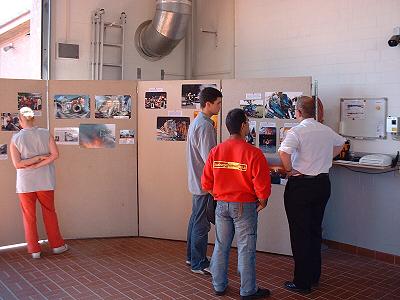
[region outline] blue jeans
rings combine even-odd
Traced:
[[[228,271],[229,255],[232,241],[236,232],[238,254],[238,269],[241,279],[240,295],[245,296],[252,295],[257,291],[255,263],[256,259],[257,225],[258,215],[255,202],[247,203],[229,202],[217,201],[216,216],[216,238],[214,250],[211,261],[211,269],[213,286],[216,291],[224,291],[228,284]]]
[[[191,262],[191,268],[194,270],[200,270],[209,267],[209,262],[206,256],[207,251],[208,239],[208,233],[211,227],[207,217],[207,204],[210,197],[212,200],[212,196],[209,194],[204,195],[193,195],[192,200],[192,213],[189,221],[187,235],[187,260]]]

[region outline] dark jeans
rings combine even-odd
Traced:
[[[313,178],[302,178],[290,177],[286,186],[284,194],[284,203],[289,225],[291,244],[295,265],[293,282],[300,288],[309,289],[312,283],[318,282],[321,274],[321,249],[322,231],[321,226],[326,205],[330,195],[331,188],[329,175]]]
[[[207,206],[210,199],[213,199],[209,193],[205,195],[193,195],[192,200],[192,213],[189,221],[187,235],[187,260],[191,262],[191,268],[194,270],[200,270],[209,267],[210,263],[206,257],[208,241],[208,233],[211,227],[210,223],[207,217]]]

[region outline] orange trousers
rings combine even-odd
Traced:
[[[38,200],[41,206],[44,223],[49,243],[51,248],[59,247],[65,244],[59,229],[57,215],[55,211],[54,200],[54,190],[48,191],[41,191],[26,193],[20,193],[18,194],[20,201],[22,210],[25,233],[25,237],[28,247],[28,252],[31,253],[40,252],[41,248],[38,242],[39,238],[38,235],[36,219],[36,200]]]

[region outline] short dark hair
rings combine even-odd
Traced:
[[[236,108],[228,112],[226,119],[226,126],[230,134],[239,134],[241,129],[242,124],[246,122],[247,118],[245,113],[242,109]]]
[[[206,102],[214,103],[217,99],[217,98],[221,97],[222,99],[222,93],[217,89],[213,87],[206,87],[200,91],[199,95],[199,99],[201,108],[203,108],[206,106]]]
[[[306,96],[302,96],[297,100],[296,105],[296,109],[299,110],[304,118],[314,118],[315,116],[315,101],[312,97]]]

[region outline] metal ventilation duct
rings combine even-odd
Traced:
[[[157,0],[156,5],[156,12],[153,20],[149,20],[142,23],[137,29],[135,35],[135,45],[141,56],[149,60],[154,61],[158,60],[169,54],[185,36],[192,12],[192,0]]]

